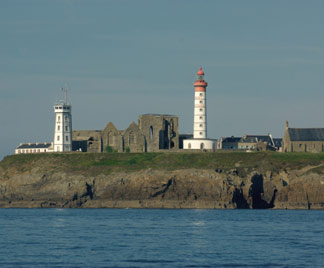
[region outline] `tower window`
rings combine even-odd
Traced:
[[[200,149],[204,149],[204,143],[201,143],[200,145]]]
[[[203,93],[198,94],[201,96],[203,96]]]
[[[59,115],[58,117],[58,121],[60,121],[61,117]]]
[[[201,117],[200,115],[199,119],[203,119],[202,115]]]
[[[61,140],[60,139],[60,136],[57,136],[57,141]]]
[[[64,120],[67,121],[67,116],[66,117],[65,115]]]
[[[58,131],[60,131],[60,125],[58,125],[57,128]]]
[[[201,105],[203,102],[204,101],[200,101]]]
[[[198,134],[202,135],[204,133],[201,132]]]
[[[66,141],[69,141],[68,136],[66,136]]]
[[[68,126],[65,126],[65,131],[68,131]]]
[[[198,126],[202,127],[204,125],[201,124]]]
[[[199,109],[199,111],[203,111],[203,109]]]

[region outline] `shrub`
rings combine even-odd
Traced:
[[[107,145],[104,150],[106,153],[112,153],[117,152],[114,148],[108,145]]]

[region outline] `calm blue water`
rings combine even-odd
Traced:
[[[324,211],[282,211],[260,210],[148,210],[126,209],[0,209],[0,267],[324,267]]]

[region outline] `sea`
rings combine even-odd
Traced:
[[[324,211],[294,210],[237,210],[135,209],[0,209],[0,267],[128,267],[297,267],[324,267]]]

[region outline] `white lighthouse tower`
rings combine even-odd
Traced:
[[[197,79],[194,83],[195,90],[194,101],[194,118],[193,135],[193,139],[185,139],[183,142],[183,148],[186,149],[212,150],[214,150],[216,146],[216,140],[207,138],[207,105],[206,90],[208,83],[204,79],[204,73],[201,66],[197,74]]]
[[[59,101],[58,103],[54,105],[55,119],[54,142],[53,141],[54,148],[54,152],[65,152],[72,151],[72,108],[68,101],[67,97],[68,93],[68,89],[61,88],[64,93],[64,100]]]
[[[204,71],[203,73],[202,68],[201,66],[199,70],[197,73],[197,79],[194,84],[195,89],[194,106],[194,129],[193,138],[196,139],[205,139],[207,136],[207,128],[206,97],[206,88],[208,84],[204,79]]]

